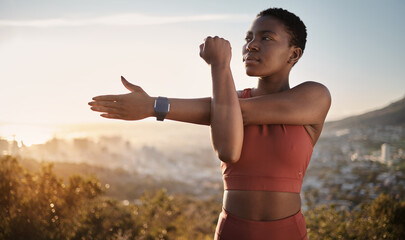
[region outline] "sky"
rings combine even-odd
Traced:
[[[362,113],[382,107],[405,96],[405,83],[403,75],[405,49],[403,45],[405,38],[404,21],[405,1],[350,0],[334,1],[315,0],[257,1],[197,1],[175,0],[170,1],[78,0],[63,1],[59,0],[0,0],[0,123],[17,123],[50,124],[115,121],[101,118],[98,113],[90,111],[87,104],[93,96],[107,94],[122,94],[128,92],[120,83],[121,74],[131,82],[140,86],[151,96],[163,96],[181,98],[197,98],[211,95],[210,69],[199,56],[199,46],[205,37],[218,35],[230,41],[233,49],[232,68],[236,89],[256,87],[257,79],[245,75],[241,51],[246,31],[257,13],[269,7],[282,7],[298,15],[307,26],[308,38],[304,55],[293,69],[290,76],[290,85],[294,86],[306,81],[316,81],[328,86],[332,96],[332,104],[327,120],[331,121]]]

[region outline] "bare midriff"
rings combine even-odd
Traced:
[[[300,211],[301,207],[301,201],[299,193],[283,192],[259,191],[224,190],[223,205],[225,210],[234,216],[250,220],[263,221],[279,220],[293,215]]]

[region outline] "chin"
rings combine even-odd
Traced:
[[[260,75],[257,71],[253,71],[253,70],[246,69],[246,75],[252,77],[259,77]]]

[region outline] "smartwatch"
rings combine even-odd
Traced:
[[[170,109],[170,104],[168,98],[159,96],[160,97],[157,97],[154,104],[154,108],[156,115],[156,119],[159,121],[163,121],[165,118]]]

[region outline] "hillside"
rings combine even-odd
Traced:
[[[97,177],[100,181],[102,185],[108,184],[110,188],[106,192],[106,196],[121,200],[127,199],[132,200],[138,198],[146,191],[157,191],[160,189],[166,189],[169,194],[182,194],[197,197],[201,199],[217,198],[221,196],[222,182],[217,179],[209,179],[201,180],[198,188],[195,187],[195,183],[192,184],[186,181],[181,181],[168,178],[156,179],[149,175],[141,174],[134,171],[128,171],[128,169],[118,168],[113,169],[84,163],[52,162],[53,170],[57,176],[63,179],[66,184],[70,176],[75,175],[79,175],[85,177]],[[34,159],[24,158],[17,157],[19,163],[27,170],[31,172],[38,172],[41,168],[42,164]]]
[[[395,102],[394,102],[383,108],[369,112],[359,115],[346,118],[341,120],[329,122],[325,123],[325,129],[328,130],[349,128],[356,127],[371,127],[379,125],[405,126],[405,97],[400,100]]]

